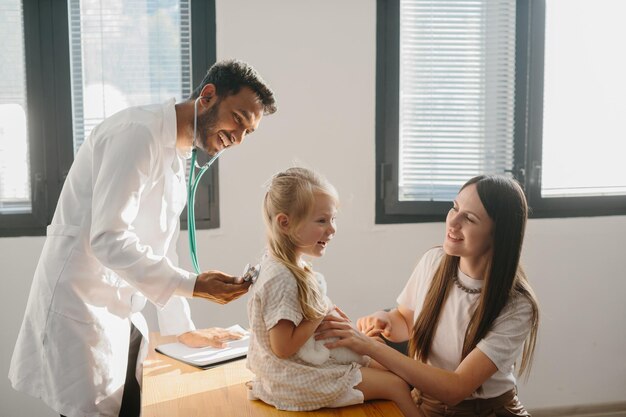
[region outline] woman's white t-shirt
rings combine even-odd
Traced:
[[[515,295],[509,299],[489,331],[477,346],[498,368],[497,372],[482,385],[482,389],[473,393],[470,398],[491,398],[499,396],[515,387],[514,364],[521,354],[525,340],[531,329],[532,306],[528,299],[520,295]],[[454,285],[444,305],[435,334],[427,363],[438,368],[454,371],[460,364],[463,343],[467,327],[472,313],[476,307],[480,294],[470,294]],[[434,275],[444,254],[441,246],[430,250],[422,257],[405,287],[397,299],[399,305],[414,311],[414,322],[419,316]],[[474,279],[462,273],[459,268],[458,278],[462,285],[468,288],[481,288],[484,281]]]

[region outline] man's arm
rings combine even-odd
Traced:
[[[196,279],[193,292],[193,296],[210,300],[220,304],[225,304],[238,298],[248,291],[251,282],[244,282],[238,283],[237,278],[218,271],[208,271],[199,275]],[[204,347],[209,346],[219,348],[225,347],[227,341],[238,340],[243,336],[237,332],[232,332],[221,328],[215,327],[205,329],[191,330],[178,335],[178,341],[190,347]]]

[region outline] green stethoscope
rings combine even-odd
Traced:
[[[217,159],[225,149],[225,148],[216,153],[204,166],[200,167],[197,163],[197,148],[196,144],[197,122],[197,107],[198,101],[204,97],[198,97],[194,104],[194,122],[193,145],[190,168],[189,179],[187,189],[188,193],[187,212],[188,234],[191,259],[194,269],[197,274],[201,274],[197,255],[196,238],[195,233],[196,229],[195,218],[195,195],[201,178],[208,169]],[[243,281],[254,281],[260,272],[260,265],[251,266],[247,263],[242,276]],[[200,168],[197,173],[195,168]]]

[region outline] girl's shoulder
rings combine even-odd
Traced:
[[[260,286],[285,286],[296,285],[294,276],[290,270],[282,263],[268,254],[260,263],[260,271],[259,276],[255,285]]]
[[[289,269],[281,262],[277,260],[277,259],[270,255],[266,255],[262,260],[260,264],[261,266],[261,270],[273,274],[271,275],[279,274],[290,273]]]

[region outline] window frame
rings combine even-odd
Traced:
[[[585,217],[626,214],[626,196],[560,197],[542,198],[540,181],[542,138],[544,55],[545,0],[516,0],[516,34],[514,154],[512,174],[523,186],[529,203],[531,218]],[[375,224],[434,222],[444,221],[451,202],[415,201],[398,201],[399,133],[399,116],[400,0],[377,0],[376,69],[376,151]]]
[[[216,15],[215,0],[191,0],[191,13],[192,43],[191,47],[192,69],[192,91],[202,82],[207,71],[216,61]],[[219,205],[219,157],[205,173],[201,179],[197,190],[195,212],[197,230],[217,228],[220,226]],[[181,215],[181,230],[187,230],[187,209],[185,208]],[[210,158],[204,152],[199,152],[198,157],[198,162],[202,167]],[[200,40],[213,38],[213,42],[194,42],[194,39]]]
[[[51,222],[61,190],[74,158],[72,115],[68,9],[67,2],[50,0],[23,1],[24,37],[26,80],[26,92],[32,211],[28,213],[0,213],[0,237],[31,236],[45,236],[47,225]],[[192,89],[201,82],[210,66],[216,62],[216,23],[215,0],[190,0],[191,20]],[[219,165],[217,161],[203,177],[196,198],[196,229],[219,228]],[[181,228],[186,230],[186,209],[181,216]],[[204,42],[207,38],[214,42]]]

